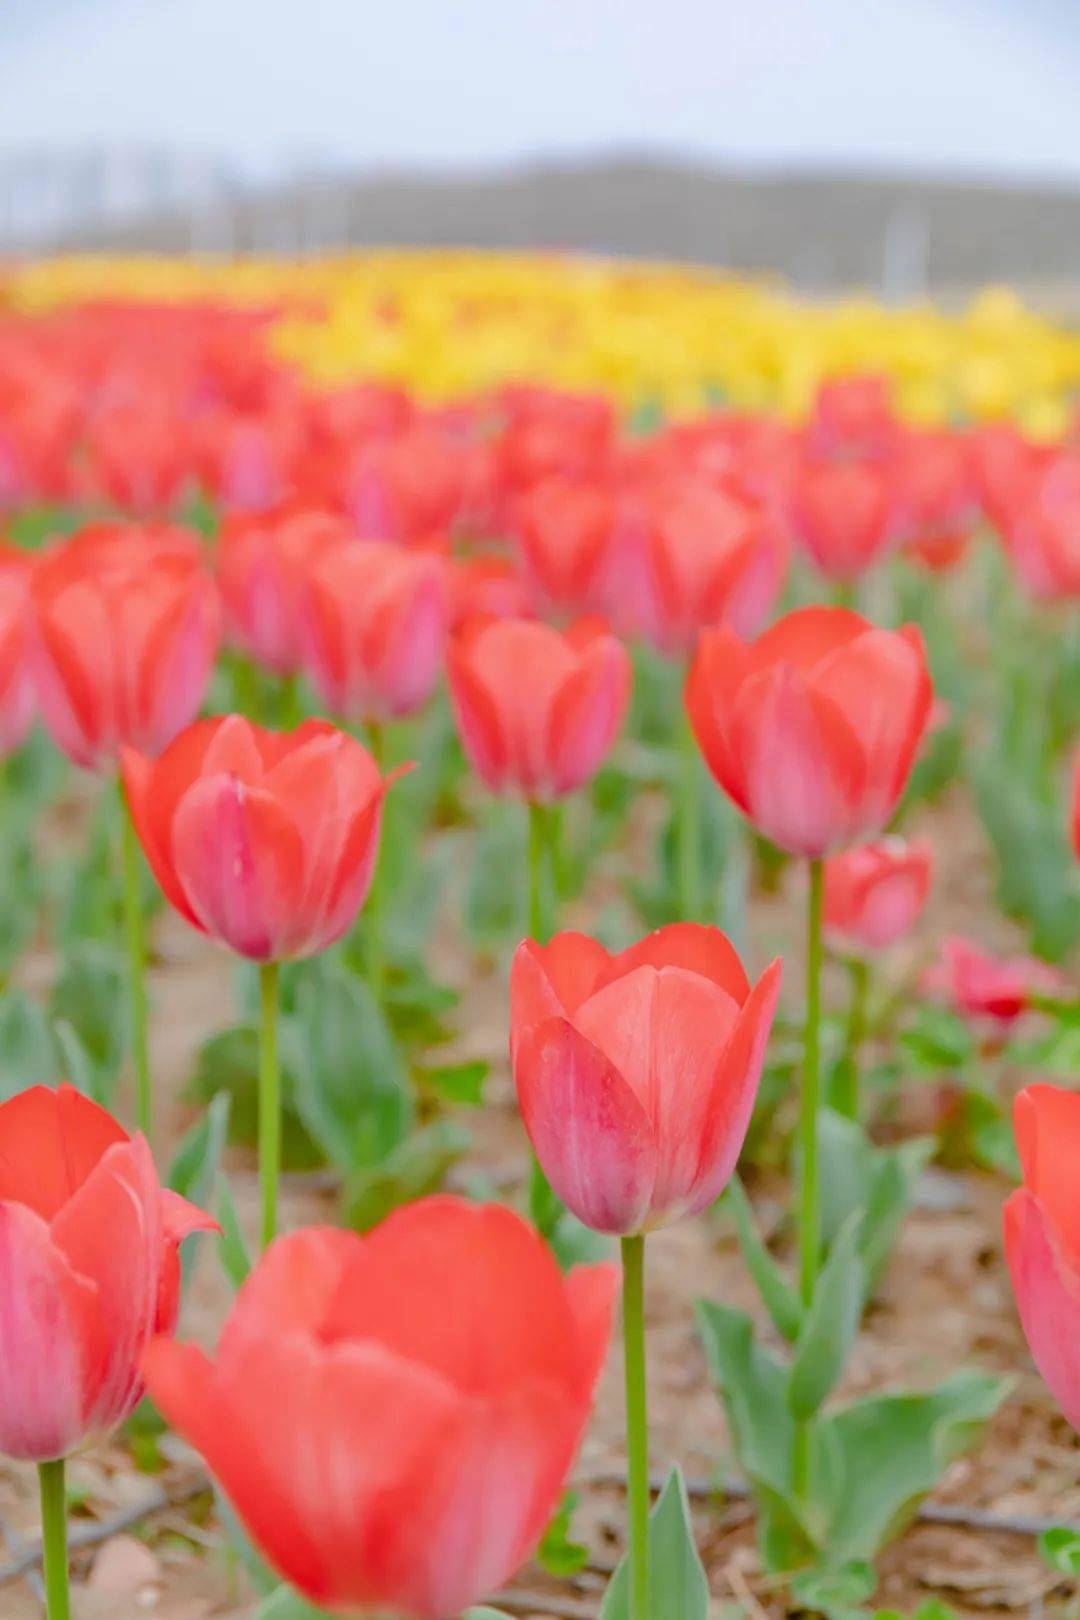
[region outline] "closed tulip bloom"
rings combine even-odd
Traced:
[[[155,761],[128,749],[122,757],[123,776],[134,824],[148,861],[167,899],[189,923],[254,961],[302,958],[327,948],[348,930],[367,894],[375,862],[384,794],[400,770],[382,778],[369,753],[354,739],[323,721],[309,721],[291,733],[270,732],[234,715],[194,723]]]
[[[517,502],[515,530],[523,566],[539,602],[546,607],[579,613],[599,608],[602,579],[616,535],[617,513],[615,494],[599,479],[589,481],[556,476],[544,480],[528,489]]]
[[[1016,513],[1011,528],[1004,536],[1008,552],[1023,585],[1038,600],[1050,602],[1080,598],[1080,456],[1074,450],[1050,462],[1035,482],[1029,499]]]
[[[1009,1025],[1031,1006],[1033,997],[1058,993],[1062,986],[1061,976],[1050,965],[1037,958],[1021,955],[998,957],[984,950],[973,941],[960,936],[950,936],[943,941],[939,960],[923,974],[922,989],[946,1002],[959,1015],[973,1019],[988,1019],[1001,1026]]]
[[[259,1549],[276,1570],[314,1604],[335,1612],[389,1612],[416,1620],[449,1620],[505,1583],[530,1556],[556,1506],[587,1421],[610,1333],[616,1277],[610,1265],[576,1268],[564,1278],[543,1241],[510,1209],[442,1196],[405,1206],[365,1237],[333,1228],[312,1228],[278,1239],[237,1295],[212,1362],[200,1349],[164,1340],[151,1346],[144,1361],[148,1387],[167,1420],[201,1452]]]
[[[931,885],[932,853],[928,844],[889,837],[844,851],[826,860],[824,871],[824,925],[827,932],[849,948],[874,951],[892,944],[915,925],[925,906]]]
[[[511,1039],[514,1075],[522,1117],[540,1163],[557,1194],[586,1225],[606,1233],[639,1234],[694,1214],[718,1199],[734,1170],[752,1112],[779,989],[781,964],[775,960],[752,988],[729,940],[716,928],[681,922],[661,929],[614,957],[590,937],[570,932],[557,934],[546,947],[528,939],[517,950],[511,973]]]
[[[807,458],[796,466],[791,495],[791,518],[794,531],[820,571],[833,580],[854,580],[876,563],[892,545],[894,537],[893,481],[888,467],[868,460],[815,460]]]
[[[151,1338],[175,1330],[180,1295],[179,1243],[192,1231],[214,1229],[215,1223],[187,1201],[161,1186],[145,1139],[129,1137],[105,1111],[67,1084],[55,1090],[34,1086],[0,1105],[0,1453],[36,1463],[62,1458],[87,1440],[108,1434],[127,1418],[143,1394],[139,1360]]]
[[[36,705],[32,670],[28,584],[30,569],[28,558],[13,548],[0,544],[0,761],[14,752],[26,738],[34,717]]]
[[[790,853],[813,858],[884,827],[903,791],[930,714],[932,690],[921,636],[912,625],[895,632],[879,629],[846,608],[809,607],[787,614],[754,642],[745,643],[727,629],[703,633],[687,682],[686,701],[693,728],[712,774],[743,813],[767,838]]]
[[[816,449],[828,454],[849,454],[884,457],[890,453],[901,429],[893,410],[890,379],[875,373],[828,379],[819,386],[808,433]]]
[[[320,695],[333,713],[355,721],[388,720],[414,712],[431,696],[441,670],[447,632],[449,607],[445,563],[435,554],[406,550],[389,542],[352,542],[323,550],[312,564],[308,578],[308,668]]]
[[[597,620],[580,620],[564,633],[533,620],[503,619],[469,623],[451,639],[447,660],[448,681],[462,744],[472,766],[490,790],[543,802],[576,791],[596,773],[616,740],[624,720],[630,694],[631,666],[625,647]]]
[[[670,484],[651,501],[651,518],[647,525],[647,569],[649,583],[642,630],[659,650],[671,656],[685,657],[693,650],[700,630],[727,624],[744,636],[756,633],[771,610],[783,584],[788,550],[779,523],[755,504],[699,480],[686,478]]]
[[[349,524],[339,514],[314,508],[288,505],[267,513],[230,517],[222,526],[217,545],[217,571],[224,604],[228,638],[258,664],[280,677],[295,675],[302,669],[307,651],[305,607],[309,577],[315,560],[325,551],[355,539]]]
[[[409,543],[454,529],[471,493],[475,467],[472,447],[449,433],[421,422],[409,427],[396,436],[365,445],[352,459],[342,479],[341,499],[361,540],[383,540]]]
[[[480,555],[450,562],[447,571],[450,607],[450,623],[453,631],[463,627],[471,618],[527,618],[533,616],[532,596],[517,563],[511,559],[493,555]]]
[[[1080,1430],[1080,1181],[1075,1170],[1080,1159],[1080,1095],[1061,1088],[1039,1083],[1021,1090],[1014,1104],[1014,1128],[1024,1184],[1007,1199],[1004,1208],[1005,1253],[1023,1329],[1037,1367],[1070,1424]]]
[[[204,566],[201,542],[187,531],[162,526],[101,523],[88,526],[52,548],[35,567],[31,582],[37,685],[44,720],[57,745],[78,765],[97,770],[113,766],[123,745],[156,755],[192,720],[202,701],[218,651],[221,609],[213,580]]]

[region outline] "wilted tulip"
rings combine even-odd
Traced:
[[[143,1394],[139,1358],[152,1337],[175,1329],[180,1293],[179,1244],[192,1231],[212,1229],[216,1223],[188,1202],[160,1185],[147,1144],[141,1135],[131,1139],[104,1110],[67,1084],[54,1091],[38,1085],[0,1105],[0,1453],[37,1463],[62,1458],[88,1439],[106,1436],[128,1417]]]
[[[321,550],[311,563],[307,581],[308,668],[321,697],[335,715],[354,721],[385,721],[414,712],[431,696],[441,670],[448,625],[448,595],[445,565],[438,556],[386,542],[349,542]]]
[[[302,669],[307,649],[305,603],[313,564],[325,551],[356,542],[349,525],[339,514],[314,508],[290,505],[262,514],[236,515],[225,520],[217,544],[217,571],[224,603],[228,638],[256,662],[280,677],[293,676]]]
[[[908,778],[929,715],[932,692],[921,636],[912,625],[895,632],[879,629],[847,609],[811,607],[788,614],[752,643],[745,643],[727,629],[703,633],[689,676],[686,697],[691,722],[709,767],[724,791],[767,838],[790,853],[816,858],[853,839],[881,829],[893,811]]]
[[[735,951],[719,929],[684,923],[663,928],[614,957],[587,935],[558,933],[546,947],[529,939],[515,954],[511,977],[511,1035],[514,1075],[522,1116],[541,1165],[560,1198],[587,1226],[622,1235],[642,1233],[694,1214],[718,1198],[734,1169],[752,1111],[779,988],[780,963],[776,961],[752,988]]]
[[[575,791],[594,775],[612,747],[623,723],[630,695],[631,667],[625,648],[598,620],[580,620],[564,633],[530,619],[473,620],[451,639],[447,659],[448,680],[462,744],[475,770],[490,790],[543,802]]]
[[[1020,1317],[1035,1363],[1068,1421],[1080,1430],[1080,1198],[1078,1194],[1077,1165],[1080,1160],[1080,1095],[1061,1088],[1039,1083],[1020,1091],[1014,1104],[1014,1128],[1024,1184],[1007,1199],[1004,1209],[1005,1251]]]
[[[402,1208],[367,1236],[329,1228],[309,1228],[278,1240],[241,1289],[212,1361],[196,1347],[161,1341],[151,1346],[144,1362],[150,1392],[168,1420],[201,1452],[263,1555],[312,1603],[336,1611],[388,1611],[417,1620],[450,1620],[507,1581],[532,1553],[556,1505],[583,1433],[610,1334],[616,1274],[609,1265],[575,1269],[564,1279],[544,1242],[509,1208],[435,1196]]]
[[[892,944],[914,926],[922,912],[929,893],[933,863],[929,844],[890,837],[843,851],[824,862],[824,925],[827,932],[848,948],[874,951]]]
[[[175,528],[104,523],[87,526],[44,555],[31,575],[31,599],[35,628],[35,668],[43,718],[56,743],[76,764],[96,770],[114,766],[121,746],[130,746],[157,755],[194,716],[202,701],[216,657],[220,631],[220,607],[213,581],[203,564],[201,545],[195,536]]]

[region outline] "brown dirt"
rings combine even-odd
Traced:
[[[1065,1520],[1080,1516],[1080,1450],[1033,1370],[1019,1329],[1001,1254],[999,1227],[1004,1184],[987,1175],[937,1173],[940,1197],[910,1215],[879,1297],[868,1314],[843,1385],[848,1393],[900,1383],[928,1385],[960,1365],[973,1364],[1016,1375],[1015,1387],[978,1451],[951,1466],[934,1499],[1011,1514],[1039,1514]],[[648,1304],[654,1467],[680,1460],[692,1481],[708,1480],[728,1454],[723,1416],[692,1328],[691,1303],[700,1294],[756,1311],[755,1297],[730,1231],[719,1219],[700,1219],[658,1234],[649,1243]],[[155,1516],[76,1561],[75,1620],[146,1614],[165,1620],[244,1620],[254,1612],[251,1597],[225,1552],[223,1536],[204,1493]],[[1038,1607],[1050,1591],[1065,1592],[1041,1566],[1032,1537],[918,1523],[881,1558],[877,1603],[910,1612],[929,1595],[940,1595],[962,1614],[1002,1617]],[[620,1353],[614,1345],[576,1475],[582,1498],[574,1529],[593,1554],[590,1567],[568,1582],[556,1583],[531,1568],[503,1600],[515,1614],[572,1619],[593,1615],[619,1548],[622,1496],[610,1480],[623,1469]],[[178,1096],[200,1041],[233,1018],[229,976],[219,954],[170,917],[160,919],[153,979],[153,1053],[166,1147],[189,1122]],[[464,982],[462,1051],[494,1060],[489,1107],[469,1119],[476,1141],[466,1168],[482,1168],[509,1189],[519,1183],[526,1156],[505,1065],[505,994],[501,973],[472,971],[448,938],[439,941],[439,968]],[[993,918],[990,863],[961,794],[923,817],[943,860],[934,898],[918,934],[889,966],[898,976],[912,972],[946,930],[959,928],[1010,943],[1007,929]],[[753,1619],[784,1611],[784,1599],[761,1575],[747,1502],[698,1502],[697,1529],[715,1597],[738,1602]],[[72,1463],[71,1483],[82,1494],[79,1523],[103,1522],[143,1501],[159,1487],[181,1498],[199,1478],[190,1455],[167,1439],[168,1468],[160,1476],[140,1476],[123,1447],[111,1446]],[[751,932],[758,967],[779,948],[788,960],[787,997],[797,1008],[800,935],[797,876],[780,896],[755,904]],[[211,1243],[205,1242],[184,1309],[183,1335],[211,1342],[229,1297]],[[0,1464],[0,1522],[10,1537],[36,1534],[35,1487],[31,1470]],[[284,1225],[331,1216],[332,1198],[306,1178],[287,1179]],[[32,1589],[20,1581],[0,1586],[2,1620],[29,1620],[42,1612]],[[240,1153],[227,1166],[242,1218],[252,1225],[256,1190],[250,1158]],[[765,1184],[754,1190],[765,1229],[774,1227],[784,1188]],[[21,976],[31,985],[47,982],[51,963],[41,954],[26,962]]]

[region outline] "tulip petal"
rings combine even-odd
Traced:
[[[492,791],[501,791],[508,765],[508,745],[499,709],[491,692],[472,666],[469,655],[460,645],[452,642],[447,652],[446,671],[451,699],[463,748],[471,764],[485,785]]]
[[[630,660],[625,648],[614,637],[602,637],[592,642],[584,652],[576,669],[564,680],[554,696],[548,721],[547,759],[551,790],[559,796],[576,790],[594,775],[622,729],[629,701],[632,676]]]
[[[49,1222],[88,1177],[109,1147],[128,1140],[125,1133],[106,1111],[65,1082],[55,1089],[34,1085],[0,1105],[0,1199],[22,1203]]]
[[[306,1228],[277,1238],[242,1285],[220,1340],[219,1356],[223,1363],[248,1344],[267,1334],[301,1332],[320,1334],[330,1302],[361,1241],[354,1232],[322,1226]]]
[[[932,690],[923,649],[917,631],[909,634],[869,629],[821,664],[812,676],[813,690],[834,703],[859,741],[867,767],[859,829],[876,830],[887,820],[907,779],[929,715]]]
[[[641,966],[684,968],[716,984],[741,1005],[750,993],[750,984],[737,952],[719,928],[688,922],[680,922],[659,928],[612,958],[596,982],[596,988],[632,972]]]
[[[0,1453],[35,1462],[66,1456],[82,1439],[86,1431],[84,1416],[85,1360],[100,1335],[96,1284],[76,1273],[55,1243],[44,1220],[24,1205],[0,1201],[0,1372]]]
[[[543,1169],[558,1196],[587,1225],[598,1231],[627,1234],[639,1231],[646,1216],[657,1173],[658,1153],[649,1116],[632,1089],[600,1050],[565,1019],[552,1018],[523,1030],[515,1057],[514,1074],[523,1121]]]
[[[510,974],[511,1039],[528,1025],[562,1012],[571,1013],[591,994],[611,960],[601,944],[585,934],[573,931],[557,933],[546,945],[527,939],[515,951]]]
[[[1065,1259],[1052,1234],[1043,1205],[1031,1191],[1022,1187],[1009,1196],[1004,1207],[1004,1227],[1006,1256],[1023,1328],[1036,1365],[1070,1424],[1080,1430],[1080,1278]]]
[[[1023,1088],[1014,1101],[1013,1124],[1025,1185],[1039,1202],[1063,1252],[1072,1264],[1080,1264],[1080,1176],[1076,1173],[1080,1158],[1080,1095],[1050,1084],[1034,1084]]]

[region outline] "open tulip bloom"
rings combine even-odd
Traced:
[[[277,1239],[240,1290],[212,1361],[196,1347],[162,1340],[150,1346],[144,1364],[150,1394],[171,1423],[201,1452],[261,1551],[277,1571],[313,1603],[338,1613],[375,1610],[422,1620],[456,1620],[462,1610],[498,1589],[529,1558],[556,1507],[587,1421],[610,1334],[617,1273],[610,1264],[578,1268],[563,1277],[544,1241],[509,1208],[440,1196],[403,1207],[367,1236],[314,1227]]]
[[[368,752],[352,738],[324,721],[308,721],[292,733],[269,732],[236,715],[193,723],[157,761],[129,749],[123,756],[123,773],[134,824],[147,858],[167,900],[191,925],[261,966],[262,1004],[260,1142],[265,1240],[274,1234],[280,1138],[280,1108],[276,1037],[279,963],[319,953],[340,939],[353,924],[368,892],[376,858],[383,798],[400,770],[383,777]]]
[[[63,1459],[86,1442],[107,1436],[129,1416],[143,1394],[140,1355],[153,1337],[174,1331],[180,1296],[179,1244],[187,1234],[216,1226],[204,1213],[160,1184],[146,1141],[140,1134],[131,1139],[106,1112],[67,1084],[55,1090],[36,1086],[0,1105],[0,1275],[4,1281],[0,1311],[0,1453],[40,1465],[49,1620],[68,1614]]]
[[[529,939],[518,948],[511,972],[511,1041],[514,1076],[523,1120],[542,1168],[555,1191],[584,1224],[622,1238],[631,1533],[633,1616],[641,1620],[647,1588],[648,1463],[643,1312],[644,1233],[704,1209],[719,1197],[732,1175],[751,1116],[781,980],[777,960],[752,987],[734,949],[718,929],[688,923],[670,925],[613,957],[588,935],[558,933],[547,946]]]
[[[197,535],[167,525],[100,523],[86,526],[45,553],[31,574],[35,675],[43,721],[59,747],[78,766],[105,773],[116,773],[121,749],[127,746],[158,754],[193,719],[203,699],[217,656],[221,626],[220,602]],[[150,1136],[151,1100],[145,983],[145,946],[138,854],[129,816],[122,805],[124,901],[138,1126]]]

